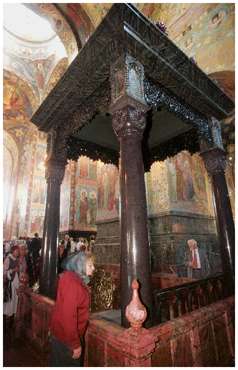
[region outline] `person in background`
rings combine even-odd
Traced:
[[[52,317],[50,325],[51,341],[50,366],[62,366],[67,367],[83,365],[83,339],[87,326],[89,315],[89,309],[90,299],[89,290],[87,286],[90,280],[89,277],[94,273],[94,259],[93,255],[82,252],[78,253],[67,258],[63,264],[64,272],[59,275],[57,294],[56,302],[52,313]]]
[[[83,238],[80,238],[76,246],[76,250],[77,252],[85,250],[84,249],[84,242]]]
[[[65,248],[67,252],[67,257],[70,253],[71,249],[71,242],[70,238],[68,234],[65,234],[64,240]]]
[[[29,253],[31,256],[33,264],[33,268],[34,282],[36,282],[37,281],[39,277],[40,263],[40,256],[41,244],[41,240],[39,237],[38,233],[35,233],[34,236],[31,241],[29,247]]]
[[[187,247],[188,245],[187,251],[186,249],[185,263],[187,267],[187,277],[193,279],[197,279],[201,278],[201,264],[200,257],[198,249],[197,241],[193,239],[189,239],[187,242]]]
[[[72,237],[70,239],[70,254],[74,253],[76,250],[76,243]]]
[[[7,256],[4,261],[3,269],[4,291],[4,299],[3,312],[8,318],[12,317],[14,319],[17,309],[18,299],[17,290],[19,287],[19,263],[18,259],[19,255],[19,246],[16,245],[11,248],[11,252]]]
[[[65,240],[62,240],[58,247],[58,254],[57,267],[58,265],[57,270],[59,275],[62,271],[63,273],[62,263],[67,257],[67,249],[65,247]]]
[[[94,252],[95,240],[95,236],[93,235],[90,236],[90,240],[89,245],[90,243],[89,249],[92,254]]]
[[[20,245],[19,248],[19,272],[20,276],[22,274],[26,274],[27,272],[27,262],[26,257],[27,253],[27,249],[26,245]]]

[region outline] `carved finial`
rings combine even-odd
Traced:
[[[143,322],[146,320],[147,314],[145,306],[141,303],[138,292],[139,286],[138,282],[135,278],[132,283],[132,288],[133,292],[132,295],[132,299],[128,306],[126,308],[126,317],[130,324],[131,328],[135,330],[136,331],[140,330],[142,327]]]

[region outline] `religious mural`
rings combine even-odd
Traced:
[[[15,184],[16,182],[17,173],[19,157],[19,152],[15,140],[4,130],[4,136],[3,159],[3,190],[4,194],[3,199],[3,232],[6,238],[10,238],[11,229],[10,231],[11,225],[11,220],[14,203],[14,198],[16,190]]]
[[[97,199],[97,187],[96,168],[97,164],[88,158],[83,156],[79,158],[77,163],[75,177],[75,196],[74,203],[75,207],[74,224],[74,230],[92,231],[96,230]]]
[[[152,166],[150,172],[145,175],[147,193],[148,213],[151,215],[171,210],[184,211],[189,211],[189,212],[209,215],[213,215],[213,208],[208,197],[208,192],[212,190],[208,187],[207,173],[202,160],[198,154],[191,156],[187,151],[182,151],[175,156],[167,159],[163,162],[155,162]]]
[[[68,163],[65,169],[65,173],[63,181],[61,185],[60,202],[60,231],[65,231],[69,230],[70,209],[71,186],[71,163]]]
[[[118,217],[119,213],[119,175],[117,167],[113,165],[109,164],[104,164],[98,160],[97,175],[98,191],[98,195],[97,208],[98,206],[97,220],[105,220],[112,219]]]
[[[41,236],[43,232],[43,221],[44,217],[46,196],[47,186],[45,176],[45,166],[44,162],[46,157],[46,141],[42,137],[37,141],[34,162],[34,173],[32,185],[31,200],[31,220],[30,233],[33,234],[37,231]]]
[[[167,177],[168,179],[168,171],[165,162],[155,162],[152,166],[150,172],[145,175],[145,179],[147,192],[147,201],[148,215],[153,215],[165,211],[169,209],[169,191]]]
[[[10,121],[27,122],[31,116],[33,112],[32,111],[31,103],[27,94],[26,95],[26,90],[24,84],[20,82],[20,78],[13,74],[9,72],[5,71],[4,76],[3,102],[3,106],[4,120],[6,121]]]

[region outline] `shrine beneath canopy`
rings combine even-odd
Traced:
[[[219,121],[233,112],[234,104],[173,42],[134,7],[126,4],[114,4],[107,15],[72,63],[64,75],[31,119],[39,129],[48,133],[47,180],[48,184],[47,201],[44,229],[43,268],[41,273],[40,288],[41,293],[53,297],[55,293],[56,267],[56,253],[59,224],[59,202],[60,188],[67,159],[77,159],[79,155],[85,154],[91,158],[118,164],[120,154],[120,182],[121,204],[120,224],[121,232],[121,306],[123,327],[128,325],[124,312],[130,298],[130,288],[133,278],[137,278],[140,283],[142,300],[148,311],[147,327],[152,324],[152,293],[151,289],[144,173],[155,160],[162,160],[184,149],[193,153],[202,150],[202,156],[213,183],[220,236],[224,272],[228,276],[232,289],[234,276],[234,227],[224,174],[225,164],[225,154],[222,144]]]

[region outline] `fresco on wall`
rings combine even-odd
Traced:
[[[175,156],[167,159],[163,162],[155,162],[152,166],[150,172],[146,176],[148,211],[150,215],[157,214],[162,212],[171,210],[182,211],[188,211],[194,213],[213,215],[213,211],[211,202],[208,198],[208,192],[212,192],[208,185],[207,174],[202,160],[198,154],[191,156],[187,151],[182,151]]]
[[[232,211],[233,217],[235,220],[235,184],[233,175],[232,170],[232,166],[228,165],[226,171],[225,170],[225,175],[227,183],[228,192],[230,199]]]
[[[98,207],[97,220],[101,220],[112,219],[119,216],[119,175],[117,167],[113,165],[108,164],[104,164],[98,160],[97,172],[98,192],[98,198],[97,205]]]
[[[165,162],[155,162],[151,168],[150,173],[146,174],[145,180],[147,185],[147,200],[148,214],[151,215],[168,210],[169,208],[169,194],[167,176],[167,168]]]
[[[32,114],[31,104],[29,100],[28,96],[25,91],[20,85],[17,77],[9,73],[4,73],[3,103],[4,120],[11,120],[25,122],[23,121],[28,121]]]
[[[30,232],[30,236],[33,236],[35,232],[36,233],[38,233],[41,237],[43,234],[44,219],[45,213],[45,207],[35,207],[33,204],[31,211],[31,219]]]
[[[96,169],[97,163],[82,155],[77,162],[76,168],[75,179],[75,192],[74,207],[75,211],[74,220],[74,229],[78,230],[89,231],[95,231],[96,229],[97,200],[97,184]]]
[[[175,157],[176,176],[177,196],[177,200],[180,201],[184,201],[193,200],[195,195],[193,182],[191,157],[189,153],[183,152],[179,152]]]
[[[32,185],[31,196],[31,214],[30,212],[31,222],[30,233],[38,232],[41,236],[43,232],[43,223],[45,208],[46,197],[47,187],[45,176],[45,167],[44,163],[46,155],[46,140],[43,140],[43,138],[39,138],[36,144],[36,147],[34,163],[34,172]],[[35,231],[35,229],[39,229]]]
[[[63,181],[61,185],[60,202],[60,231],[65,231],[69,230],[69,226],[70,208],[70,203],[71,183],[71,163],[69,163],[66,167]]]

